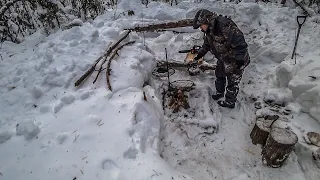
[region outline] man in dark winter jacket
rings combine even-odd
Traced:
[[[218,101],[218,104],[223,107],[234,108],[237,99],[237,95],[239,90],[239,84],[245,67],[250,63],[250,59],[247,48],[247,44],[245,41],[243,34],[232,20],[228,18],[204,9],[197,11],[194,20],[194,29],[198,29],[200,27],[201,31],[205,33],[204,43],[194,60],[197,61],[205,55],[209,50],[218,59],[217,63],[217,67],[215,72],[216,78],[215,84],[216,88],[216,93],[212,95],[213,99],[217,100],[225,96],[225,101]],[[227,80],[227,87],[226,84],[226,78]]]

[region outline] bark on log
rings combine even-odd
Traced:
[[[270,132],[270,121],[266,120],[263,118],[258,118],[256,121],[255,125],[253,129],[250,134],[250,138],[251,138],[253,144],[255,145],[259,144],[263,146],[265,145]],[[271,122],[272,124],[272,121]]]
[[[111,83],[110,82],[111,66],[111,62],[118,53],[118,51],[124,47],[124,46],[135,43],[135,41],[131,41],[129,42],[124,44],[120,46],[116,49],[115,50],[109,60],[107,66],[107,70],[106,75],[107,85],[110,91],[112,91]]]
[[[75,87],[79,86],[84,80],[94,72],[97,65],[102,59],[107,57],[108,56],[109,56],[113,49],[114,50],[119,43],[129,35],[130,31],[128,31],[124,37],[123,37],[116,43],[112,46],[101,56],[96,60],[90,68],[90,69],[87,70],[85,74],[80,77],[75,83]]]
[[[193,24],[193,19],[185,19],[174,22],[170,22],[158,24],[154,24],[145,26],[132,28],[131,29],[127,29],[125,30],[129,30],[137,32],[148,31],[153,31],[163,29],[168,29],[172,28],[185,27],[192,26]]]
[[[290,154],[294,148],[296,143],[298,142],[298,138],[296,134],[293,132],[289,130],[282,128],[272,128],[272,129],[268,138],[266,144],[263,148],[262,153],[262,162],[268,166],[275,168],[281,167]]]

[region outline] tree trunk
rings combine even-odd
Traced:
[[[296,134],[293,132],[289,130],[282,128],[272,128],[272,129],[268,138],[266,144],[263,148],[262,153],[262,162],[268,166],[275,168],[281,167],[290,154],[294,148],[296,143],[298,142],[298,138]]]

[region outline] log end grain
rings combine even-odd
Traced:
[[[271,131],[271,135],[274,140],[279,143],[282,144],[290,145],[295,144],[298,142],[298,138],[296,134],[293,132],[289,130],[281,128],[273,128]]]

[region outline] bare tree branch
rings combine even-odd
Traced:
[[[129,31],[124,35],[126,36],[124,36],[108,50],[110,51],[106,57],[105,55],[104,61],[102,62],[98,71],[98,73],[94,81],[93,82],[94,84],[97,80],[99,75],[102,70],[102,67],[107,60],[107,56],[110,54],[112,50],[116,48],[116,45],[117,47],[120,43],[122,41],[126,38],[127,38],[131,31]]]
[[[111,62],[118,53],[118,51],[124,47],[124,46],[129,45],[135,43],[135,41],[131,41],[122,45],[116,49],[115,50],[109,60],[107,66],[106,78],[107,80],[107,85],[110,91],[112,91],[112,88],[110,82],[111,66]]]

